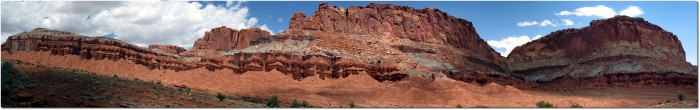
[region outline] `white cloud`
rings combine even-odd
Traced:
[[[270,30],[266,25],[265,23],[264,25],[257,27],[263,30],[265,30],[269,32],[273,35],[275,34],[274,31]]]
[[[550,20],[543,20],[543,21],[538,23],[537,21],[528,21],[518,22],[517,25],[521,27],[534,26],[538,25],[542,27],[549,26],[557,26],[562,24],[559,22],[554,22]],[[573,21],[572,21],[568,19],[562,19],[562,20],[564,24],[562,25],[573,25]]]
[[[280,22],[283,22],[282,18],[278,18],[279,23]]]
[[[487,44],[494,48],[500,48],[505,50],[496,49],[502,56],[506,56],[516,47],[524,44],[528,42],[542,37],[541,35],[538,35],[532,38],[526,35],[523,35],[518,37],[516,36],[510,36],[506,38],[502,39],[498,41],[492,40],[487,41]]]
[[[521,27],[530,26],[536,25],[540,24],[536,21],[525,21],[521,22],[518,22],[517,25]]]
[[[544,20],[538,25],[543,26],[556,26],[556,24],[554,24],[549,20]]]
[[[576,9],[573,12],[569,11],[562,11],[554,15],[565,16],[569,15],[584,16],[595,16],[603,18],[610,18],[615,16],[618,15],[616,11],[609,7],[602,5],[597,5],[599,6],[591,7],[583,7]],[[634,17],[643,14],[643,12],[640,7],[635,6],[631,6],[626,9],[621,11],[619,15],[624,15]]]
[[[99,36],[114,32],[117,39],[142,46],[149,44],[166,44],[187,47],[192,45],[196,39],[202,37],[204,33],[212,28],[223,26],[236,29],[255,27],[266,28],[263,30],[269,30],[266,25],[258,25],[258,20],[254,17],[251,18],[247,7],[241,5],[241,2],[227,2],[226,6],[216,6],[209,4],[201,4],[197,2],[161,1],[155,1],[107,2],[103,1],[95,2],[88,2],[84,1],[76,2],[55,1],[47,2],[30,1],[26,2],[3,1],[1,6],[2,16],[2,41],[4,42],[8,36],[39,27],[67,31],[90,36]]]
[[[621,11],[620,14],[620,15],[624,15],[632,17],[638,16],[642,14],[643,14],[643,12],[639,7],[635,6],[631,6],[626,9]]]
[[[570,25],[568,26],[573,25],[574,25],[574,22],[572,20],[568,19],[562,19],[562,22],[564,22],[564,25]]]
[[[544,36],[541,35],[537,35],[531,40],[535,40],[540,38]]]
[[[567,15],[586,16],[597,16],[605,18],[615,17],[616,13],[613,9],[603,5],[599,5],[595,7],[582,7],[577,9],[572,12],[568,11],[563,11],[559,13],[555,14],[556,15]]]

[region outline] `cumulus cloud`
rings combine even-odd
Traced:
[[[609,7],[602,5],[597,5],[599,6],[591,7],[584,7],[578,8],[573,11],[562,11],[558,13],[554,14],[556,15],[563,16],[571,15],[582,16],[595,16],[603,18],[609,18],[613,17],[617,15],[624,15],[634,17],[643,14],[643,12],[640,7],[635,6],[631,6],[624,10],[623,10],[618,14],[616,11]]]
[[[631,6],[626,9],[621,11],[620,14],[620,15],[624,15],[632,17],[638,16],[642,14],[643,14],[643,12],[639,7],[635,6]]]
[[[557,26],[550,21],[550,20],[543,20],[540,24],[540,26]]]
[[[518,21],[517,26],[523,27],[532,26],[536,26],[538,25],[542,27],[549,26],[557,26],[562,24],[559,22],[554,22],[550,20],[544,20],[540,22],[534,21],[527,21],[519,22]],[[566,19],[565,20],[567,21],[561,21],[565,24],[563,25],[573,25],[573,21]]]
[[[518,22],[517,25],[521,27],[530,26],[536,25],[540,24],[536,21],[525,21],[521,22]]]
[[[615,11],[613,9],[603,5],[597,5],[599,6],[591,7],[582,7],[574,10],[573,12],[569,11],[561,11],[560,13],[554,14],[557,15],[567,15],[586,16],[596,16],[606,18],[615,17],[613,16],[617,15]]]
[[[573,25],[574,25],[574,22],[572,20],[568,19],[562,19],[562,22],[564,22],[564,25],[570,25],[568,26]]]
[[[72,2],[62,1],[41,2],[37,1],[20,2],[14,1],[3,1],[1,9],[2,13],[2,41],[4,42],[8,36],[39,27],[67,31],[90,36],[99,36],[114,33],[118,39],[141,46],[145,46],[149,44],[163,44],[176,45],[184,47],[188,47],[192,45],[196,39],[200,38],[204,33],[212,28],[223,26],[238,29],[254,27],[258,27],[271,32],[266,25],[258,25],[258,20],[254,17],[249,16],[249,11],[247,7],[242,6],[242,2],[229,2],[224,6],[215,6],[211,4],[201,4],[197,2],[161,1],[153,1],[109,2],[101,1],[97,2],[77,1]]]
[[[520,46],[524,44],[533,40],[538,39],[542,37],[542,35],[536,35],[535,37],[531,38],[530,37],[526,35],[521,35],[523,36],[508,36],[508,37],[497,41],[495,40],[491,40],[487,41],[487,44],[494,48],[504,57],[508,55],[515,47]]]

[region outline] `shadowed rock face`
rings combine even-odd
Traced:
[[[638,76],[647,76],[649,73],[656,74],[679,73],[681,77],[690,74],[697,73],[696,67],[685,61],[685,54],[680,42],[676,36],[656,25],[649,23],[641,18],[633,18],[625,16],[617,16],[612,18],[592,21],[589,26],[579,29],[569,29],[557,31],[541,38],[515,48],[509,55],[506,62],[509,70],[512,74],[523,78],[527,80],[548,81],[564,76],[570,76],[576,78],[585,78],[594,77],[602,75],[606,76],[609,82],[617,82],[621,81],[618,77],[633,79],[650,79],[648,78],[634,78]],[[647,75],[633,75],[643,73]],[[631,78],[626,76],[634,76]]]
[[[353,6],[346,8],[335,6],[330,6],[325,3],[321,3],[314,14],[308,18],[304,13],[300,12],[295,13],[290,21],[289,29],[315,30],[319,31],[345,33],[368,35],[385,35],[408,39],[416,41],[446,44],[465,49],[472,52],[483,59],[501,66],[503,57],[493,50],[485,41],[480,38],[471,22],[451,16],[435,8],[417,9],[406,6],[397,6],[386,4],[377,4],[371,3],[367,6]]]
[[[157,50],[172,54],[177,54],[187,51],[184,48],[176,46],[170,45],[149,45],[148,49],[155,50],[153,49],[157,49]]]
[[[241,49],[249,46],[249,42],[260,37],[269,36],[270,33],[261,29],[257,28],[245,29],[237,30],[229,28],[222,26],[224,27],[215,28],[210,31],[206,32],[204,36],[196,41],[193,46],[193,49],[203,49],[224,50]]]
[[[99,37],[91,37],[58,31],[38,28],[33,31],[11,36],[2,45],[2,50],[12,53],[20,51],[31,52],[49,52],[53,55],[60,56],[75,55],[87,60],[127,60],[136,64],[145,66],[151,69],[164,69],[178,71],[183,71],[204,68],[210,71],[225,69],[229,69],[234,71],[239,74],[249,71],[271,71],[274,69],[286,74],[292,74],[293,78],[299,80],[308,77],[316,76],[322,79],[331,78],[343,78],[361,72],[365,72],[377,80],[382,81],[388,80],[393,81],[397,81],[408,76],[407,75],[394,73],[397,71],[396,66],[389,63],[376,64],[370,64],[357,61],[351,58],[331,57],[315,55],[293,55],[285,53],[236,53],[232,55],[228,55],[216,57],[201,57],[195,61],[187,61],[182,57],[178,55],[161,53],[133,45],[114,39]]]

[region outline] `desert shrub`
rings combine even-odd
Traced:
[[[156,83],[157,85],[162,86],[162,83],[159,79]]]
[[[540,102],[537,102],[536,106],[539,108],[553,108],[556,107],[552,104],[548,102],[542,101],[538,101]]]
[[[682,100],[686,99],[685,94],[684,96],[684,91],[680,90],[677,92],[677,94],[679,101],[684,101]]]
[[[484,85],[487,84],[488,80],[485,78],[479,78],[475,80],[477,81],[476,82],[480,84],[480,85]]]
[[[350,108],[355,108],[355,106],[354,101],[351,101],[349,105]]]
[[[115,74],[112,76],[115,78],[119,78],[119,76]]]
[[[1,85],[2,95],[4,96],[8,95],[14,91],[20,89],[27,87],[28,88],[32,88],[33,84],[31,83],[32,79],[32,78],[25,74],[15,68],[13,64],[9,62],[3,61],[2,64],[0,72],[1,72]]]
[[[464,107],[460,104],[459,104],[455,107],[458,108],[462,108]]]
[[[217,93],[216,97],[221,101],[222,101],[227,97],[221,93]]]
[[[245,102],[250,101],[250,98],[246,96],[243,96],[239,99],[241,99],[241,101]]]
[[[279,106],[279,101],[277,100],[277,96],[274,95],[272,96],[268,99],[268,101],[266,105],[269,107],[274,108],[278,108]]]
[[[310,107],[310,106],[307,101],[297,101],[296,99],[292,101],[291,108],[305,108]]]
[[[582,108],[584,107],[578,104],[574,104],[569,107],[571,108]]]

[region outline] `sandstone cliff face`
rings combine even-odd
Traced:
[[[676,36],[656,25],[649,23],[641,18],[633,18],[625,16],[617,16],[609,19],[591,21],[590,26],[579,29],[568,29],[554,32],[541,38],[515,48],[509,55],[506,61],[510,72],[514,75],[522,77],[527,80],[540,81],[550,81],[564,76],[578,78],[582,78],[603,77],[608,83],[625,80],[629,82],[639,79],[653,79],[651,78],[636,78],[639,77],[657,74],[664,76],[669,73],[676,73],[689,79],[698,78],[694,75],[687,75],[692,73],[697,74],[697,68],[685,61],[685,54],[680,42]]]
[[[160,51],[172,54],[177,54],[187,51],[184,48],[176,46],[170,45],[149,45],[147,49]]]
[[[212,71],[227,69],[232,70],[239,74],[249,71],[272,71],[273,69],[287,74],[291,74],[293,78],[299,80],[308,77],[316,76],[322,79],[331,78],[343,78],[363,71],[379,81],[386,81],[384,80],[396,81],[408,76],[404,74],[395,74],[396,66],[387,64],[370,64],[356,61],[351,58],[333,57],[313,55],[295,55],[283,53],[238,53],[215,57],[202,57],[195,61],[188,61],[184,58],[178,55],[161,53],[133,45],[114,39],[99,37],[89,37],[66,32],[57,31],[38,28],[33,31],[11,36],[2,45],[2,50],[11,54],[15,52],[49,52],[53,55],[60,56],[75,55],[86,60],[124,60],[153,69],[173,70],[177,72],[202,68]],[[155,48],[158,46],[150,46]]]
[[[488,45],[485,41],[480,38],[471,22],[451,16],[437,9],[432,8],[422,9],[416,9],[406,6],[397,6],[386,4],[375,4],[371,3],[367,6],[353,6],[346,8],[335,6],[330,6],[325,3],[321,3],[312,17],[307,18],[305,14],[301,12],[295,13],[290,21],[289,30],[297,29],[356,34],[367,35],[384,35],[402,38],[410,39],[415,41],[428,42],[451,45],[455,47],[462,48],[474,53],[471,57],[476,57],[483,62],[495,65],[499,68],[503,67],[503,58]]]
[[[249,42],[260,37],[269,36],[270,33],[261,29],[256,28],[236,30],[225,27],[221,27],[215,28],[210,31],[206,32],[204,36],[196,41],[192,49],[203,49],[224,50],[241,49],[249,46]]]

